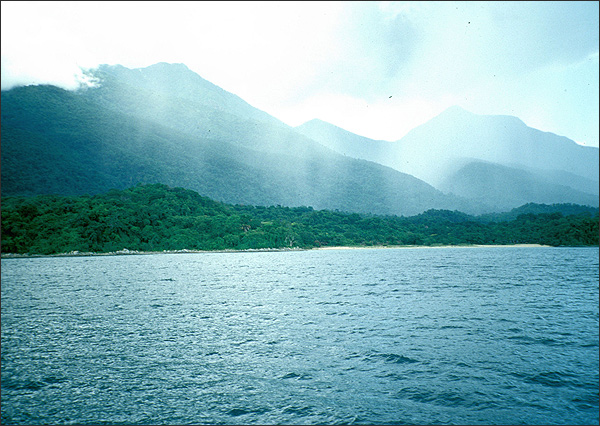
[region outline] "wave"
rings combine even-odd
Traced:
[[[400,364],[407,364],[418,363],[419,361],[415,359],[403,355],[392,353],[377,353],[371,354],[366,356],[365,359],[369,361],[369,360],[373,360],[377,361],[379,360],[383,361],[387,363]]]

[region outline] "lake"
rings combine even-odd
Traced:
[[[599,248],[465,247],[139,255],[1,259],[1,424],[598,424],[599,358]]]

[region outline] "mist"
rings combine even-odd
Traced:
[[[404,137],[396,141],[371,140],[320,120],[313,120],[295,128],[300,132],[341,154],[379,163],[422,180],[443,192],[474,200],[492,210],[510,209],[527,202],[550,203],[563,202],[598,206],[599,148],[582,146],[565,137],[531,128],[515,116],[491,116],[474,114],[456,106],[446,110],[426,123],[413,129]]]

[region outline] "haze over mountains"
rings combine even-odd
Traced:
[[[483,204],[493,210],[514,208],[527,202],[546,203],[573,203],[598,206],[598,148],[582,146],[567,138],[528,127],[518,118],[510,116],[485,116],[473,114],[459,107],[451,107],[430,121],[414,129],[401,139],[394,142],[373,140],[353,134],[323,121],[313,120],[297,127],[298,131],[345,155],[377,162],[424,180],[442,191],[455,194]]]
[[[478,213],[514,207],[530,202],[558,203],[565,202],[598,206],[598,149],[582,147],[565,138],[531,129],[514,117],[486,117],[453,108],[410,132],[398,142],[374,141],[350,133],[324,122],[312,121],[295,129],[198,76],[184,65],[160,63],[143,69],[130,69],[120,66],[102,66],[90,72],[98,86],[70,92],[53,86],[26,86],[2,92],[2,195],[71,194],[96,194],[113,188],[122,189],[140,183],[160,183],[192,189],[207,197],[230,203],[264,205],[304,206],[364,213],[411,215],[433,208]]]

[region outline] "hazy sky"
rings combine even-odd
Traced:
[[[454,104],[475,113],[516,115],[529,126],[566,136],[584,145],[599,146],[599,2],[220,2],[1,2],[1,77],[3,90],[17,84],[48,83],[74,88],[79,67],[92,67],[102,63],[121,64],[130,68],[144,67],[159,62],[183,63],[204,78],[294,127],[316,117],[369,138],[395,140]]]

